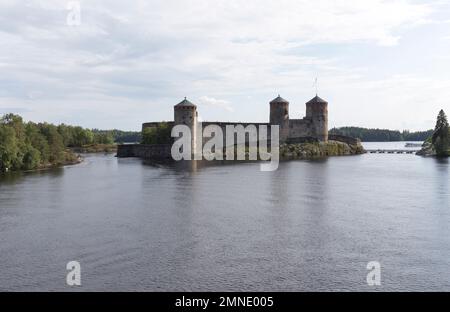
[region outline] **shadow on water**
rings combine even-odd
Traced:
[[[184,172],[184,171],[189,172],[195,172],[198,170],[199,164],[200,161],[194,161],[196,160],[188,161],[181,161],[177,162],[172,160],[152,160],[144,159],[146,160],[142,160],[142,164],[146,166],[148,166],[156,168],[160,168],[171,169],[175,171]]]
[[[143,159],[142,162],[144,165],[156,168],[162,168],[171,169],[175,171],[186,172],[196,172],[203,169],[220,166],[232,166],[238,164],[260,164],[264,163],[263,161],[253,160],[214,160],[210,161],[206,160],[187,160],[175,161],[171,159]],[[323,164],[327,162],[329,158],[323,157],[325,158],[317,158],[306,160],[280,160],[279,165],[286,164],[292,162],[309,162],[317,164]]]
[[[438,164],[447,165],[449,164],[449,158],[447,157],[438,157],[434,158],[436,163]],[[447,169],[448,167],[446,166],[441,167]]]
[[[11,185],[15,184],[19,182],[23,179],[29,177],[39,177],[44,176],[52,178],[53,177],[57,177],[62,175],[64,170],[63,168],[53,168],[51,169],[31,171],[17,171],[4,173],[0,174],[0,185],[4,184],[5,185]]]
[[[437,176],[435,189],[443,194],[447,194],[448,193],[449,185],[449,180],[448,176],[449,168],[449,159],[447,158],[435,158],[435,162],[436,166],[435,165],[436,176]],[[448,205],[448,203],[444,202],[439,202],[438,205],[443,205],[444,207]]]
[[[21,180],[24,174],[23,172],[9,172],[7,173],[1,173],[0,176],[0,185],[3,184],[14,184]]]
[[[257,161],[240,161],[236,160],[232,161],[222,160],[215,160],[211,161],[205,160],[183,160],[179,161],[167,160],[143,160],[142,163],[147,166],[158,168],[164,168],[171,169],[175,171],[196,172],[203,169],[220,166],[230,166],[238,164],[251,164],[260,163]]]

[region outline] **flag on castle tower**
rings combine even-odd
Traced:
[[[316,77],[314,81],[313,86],[315,87],[316,91],[316,97],[318,94],[318,78]]]

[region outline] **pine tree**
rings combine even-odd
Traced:
[[[449,133],[449,126],[447,118],[443,110],[441,110],[438,115],[435,130],[432,139],[432,143],[436,151],[437,156],[443,157],[444,156],[449,156],[449,140],[450,142]]]

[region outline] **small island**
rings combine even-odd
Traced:
[[[422,149],[416,154],[422,156],[430,156],[443,158],[444,157],[450,157],[450,133],[449,124],[445,113],[442,109],[438,115],[436,124],[434,132],[423,144]]]
[[[332,156],[357,155],[365,152],[359,139],[339,134],[329,134],[328,127],[328,102],[317,96],[306,103],[306,115],[301,119],[292,119],[289,115],[289,102],[279,95],[270,102],[270,110],[269,123],[215,122],[199,122],[197,106],[185,98],[184,100],[174,106],[174,121],[164,122],[147,122],[142,125],[142,144],[118,145],[117,157],[137,157],[151,159],[171,158],[171,147],[173,143],[171,136],[171,129],[177,125],[186,125],[193,133],[204,132],[205,128],[211,125],[218,126],[224,134],[230,126],[234,127],[241,126],[246,127],[279,126],[279,144],[280,159],[284,160],[297,159],[308,159]],[[197,142],[197,135],[193,135],[191,145],[196,146],[205,142]],[[246,144],[251,140],[246,137]],[[225,141],[223,146],[227,146]]]

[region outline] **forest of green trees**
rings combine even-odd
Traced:
[[[141,143],[144,144],[165,144],[170,143],[171,139],[171,128],[168,123],[164,122],[163,122],[154,127],[150,127],[146,128],[143,130]]]
[[[124,131],[115,129],[111,130],[104,130],[92,129],[92,131],[94,135],[94,137],[98,135],[109,138],[114,143],[137,143],[141,142],[142,138],[141,132],[139,131]],[[104,143],[107,144],[109,143]]]
[[[80,147],[92,144],[110,144],[126,142],[139,142],[141,138],[140,132],[125,132],[117,130],[93,130],[87,129],[77,126],[71,126],[63,124],[56,125],[45,123],[24,122],[20,116],[12,114],[7,114],[0,118],[0,172],[19,170],[28,170],[76,162],[77,156],[68,148],[75,147]]]
[[[341,127],[339,128],[334,128],[330,130],[330,134],[336,134],[348,136],[352,137],[357,138],[364,142],[377,142],[400,141],[424,141],[432,135],[434,131],[433,130],[414,132],[410,132],[406,130],[401,132],[396,130],[378,129],[370,129],[358,127]]]

